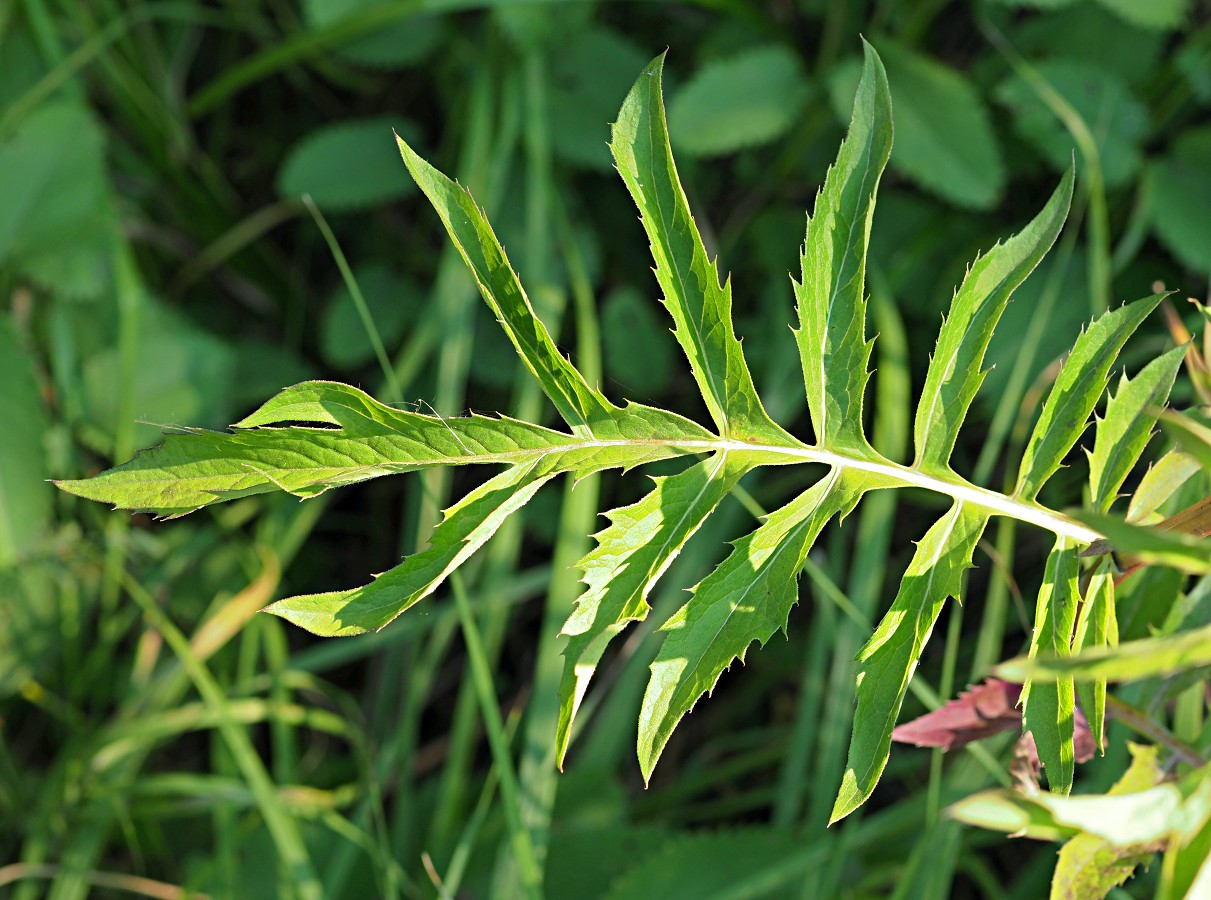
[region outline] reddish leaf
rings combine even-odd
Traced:
[[[925,747],[939,747],[945,750],[951,750],[1005,731],[1020,730],[1022,723],[1022,713],[1016,706],[1021,692],[1022,685],[990,678],[964,692],[938,709],[897,727],[891,735],[894,741]],[[1093,757],[1095,749],[1093,738],[1083,711],[1077,708],[1075,718],[1074,750],[1076,762],[1084,762]],[[1037,770],[1038,760],[1032,737],[1028,733],[1023,742],[1026,759]]]

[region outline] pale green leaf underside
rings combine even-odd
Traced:
[[[87,480],[57,482],[61,488],[81,496],[166,516],[181,515],[216,502],[278,489],[306,499],[330,488],[434,466],[480,463],[531,464],[550,474],[563,471],[581,475],[608,467],[628,467],[671,456],[711,451],[711,434],[688,420],[659,410],[633,405],[599,421],[600,437],[577,437],[513,419],[476,416],[445,419],[394,409],[379,403],[358,389],[330,382],[306,382],[285,390],[235,426],[235,433],[197,431],[166,437],[164,443],[101,475]]]
[[[1113,847],[1132,847],[1163,840],[1192,821],[1181,813],[1187,799],[1206,778],[1207,773],[1202,770],[1189,774],[1181,784],[1168,783],[1157,786],[1163,775],[1156,763],[1155,748],[1132,747],[1133,764],[1108,794],[1071,797],[1042,793],[1028,796],[1019,791],[1002,789],[982,792],[967,798],[949,808],[950,815],[962,822],[998,831],[1045,840],[1067,840],[1082,836],[1095,838]]]
[[[1211,625],[1170,636],[1129,641],[1114,647],[1088,649],[1079,654],[1067,656],[1018,657],[997,666],[997,675],[1016,681],[1035,679],[1036,685],[1043,680],[1063,677],[1083,681],[1105,680],[1109,682],[1122,682],[1169,675],[1187,670],[1211,665]]]

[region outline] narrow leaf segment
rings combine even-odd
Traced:
[[[876,457],[864,434],[862,410],[871,346],[866,337],[865,263],[876,191],[892,145],[891,102],[885,69],[874,50],[867,43],[865,62],[848,134],[816,200],[801,254],[801,280],[794,284],[800,327],[795,331],[817,445]]]

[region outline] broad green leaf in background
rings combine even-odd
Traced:
[[[132,407],[138,423],[133,430],[136,448],[150,447],[159,440],[162,427],[192,422],[205,427],[218,427],[232,415],[232,397],[235,390],[236,351],[229,343],[189,321],[153,297],[143,297],[137,363],[139,373],[154,373],[154,377],[137,378],[133,385]],[[118,347],[109,344],[89,357],[83,367],[83,397],[88,421],[96,427],[98,434],[109,434],[119,414],[122,368]]]
[[[608,294],[602,301],[601,328],[603,338],[605,371],[609,378],[631,393],[640,395],[657,393],[667,385],[674,372],[675,359],[671,342],[663,321],[657,317],[658,307],[635,289],[623,286]]]
[[[0,318],[0,420],[11,424],[0,446],[0,571],[12,567],[28,553],[49,528],[52,516],[52,489],[47,480],[45,439],[48,423],[36,380],[31,357],[22,346],[15,328],[6,317]]]
[[[397,199],[411,192],[414,184],[400,175],[398,153],[392,141],[392,129],[412,136],[413,128],[400,117],[383,116],[343,122],[317,129],[291,147],[278,174],[277,190],[284,197],[297,199],[308,193],[322,209],[336,211],[357,209]]]
[[[1191,0],[1116,0],[1097,0],[1100,4],[1118,15],[1131,24],[1150,29],[1176,29],[1183,25],[1189,13]]]
[[[894,102],[895,152],[890,160],[892,168],[922,187],[955,205],[984,210],[994,205],[1003,194],[1006,172],[986,106],[967,78],[954,70],[885,38],[876,41],[886,64]],[[842,66],[833,76],[830,86],[834,109],[847,109],[858,74],[856,64]],[[964,141],[953,141],[954,134],[964,134]]]
[[[611,158],[608,147],[609,125],[634,80],[634,73],[646,64],[648,57],[638,46],[612,29],[598,24],[575,29],[560,40],[559,51],[550,56],[551,78],[549,113],[551,121],[550,138],[553,151],[568,162],[593,169],[610,170]],[[609,331],[603,329],[604,336],[609,337]]]
[[[747,48],[729,57],[712,59],[699,68],[671,97],[668,104],[669,134],[678,152],[703,156],[715,156],[734,152],[748,146],[766,143],[784,134],[794,123],[810,94],[810,88],[797,54],[779,44]]]
[[[364,297],[373,322],[385,346],[389,349],[398,341],[413,313],[420,306],[422,294],[416,286],[385,263],[376,262],[353,268],[355,280]],[[370,362],[374,357],[374,348],[351,293],[343,284],[329,298],[320,323],[320,349],[326,361],[337,367],[348,368]]]
[[[12,264],[39,284],[67,296],[91,299],[99,295],[106,284],[109,238],[113,220],[104,162],[104,135],[89,111],[82,106],[66,100],[42,105],[21,122],[15,131],[0,138],[0,266]]]
[[[1180,263],[1203,275],[1211,274],[1211,231],[1205,227],[1206,211],[1211,205],[1211,128],[1204,127],[1183,132],[1175,139],[1165,155],[1151,161],[1148,166],[1147,181],[1150,191],[1152,229],[1158,238]]]
[[[309,28],[317,31],[368,16],[383,17],[371,30],[336,46],[335,52],[353,62],[370,67],[388,69],[405,67],[422,62],[444,37],[444,21],[440,16],[419,14],[410,9],[389,0],[305,0],[303,6],[304,20]],[[391,15],[393,4],[400,13]]]
[[[1033,67],[1074,109],[1086,123],[1097,146],[1107,188],[1123,187],[1142,165],[1142,146],[1148,135],[1148,111],[1146,106],[1117,74],[1095,65],[1067,60],[1044,60]],[[1058,172],[1067,169],[1072,159],[1073,139],[1065,125],[1040,101],[1036,92],[1021,76],[1013,75],[996,89],[996,98],[1012,110],[1016,129]]]

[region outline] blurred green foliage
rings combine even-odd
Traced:
[[[1011,303],[990,353],[996,365],[979,400],[955,464],[1000,488],[999,451],[1019,440],[1046,372],[1091,312],[1150,292],[1152,283],[1203,296],[1211,270],[1211,18],[1205,0],[960,0],[665,4],[440,2],[157,2],[17,0],[0,4],[0,407],[6,414],[0,462],[0,884],[16,898],[127,896],[138,876],[215,896],[505,896],[519,880],[467,659],[468,621],[447,596],[382,635],[319,645],[254,611],[288,591],[345,587],[421,545],[440,509],[467,486],[445,474],[387,480],[301,505],[287,496],[244,500],[168,528],[52,493],[43,479],[84,476],[157,441],[158,424],[223,427],[280,387],[308,377],[341,377],[395,403],[540,416],[543,408],[396,158],[391,128],[477,193],[556,339],[588,371],[600,356],[604,389],[703,416],[696,393],[671,360],[640,225],[608,162],[608,123],[643,63],[667,47],[672,140],[702,232],[737,285],[736,312],[756,381],[780,422],[804,412],[794,347],[784,329],[802,220],[844,131],[864,34],[888,62],[897,138],[876,217],[870,270],[880,333],[902,335],[908,359],[881,350],[875,391],[922,376],[941,312],[970,257],[1031,218],[1075,153],[1079,193],[1061,245]],[[824,830],[849,733],[855,653],[891,597],[882,575],[902,571],[914,523],[891,502],[833,534],[815,556],[789,641],[776,640],[683,725],[646,793],[633,763],[634,712],[654,649],[643,627],[601,667],[612,693],[591,709],[561,777],[548,758],[558,627],[579,590],[572,570],[598,505],[573,493],[537,500],[467,573],[465,599],[493,672],[522,787],[519,815],[533,830],[549,896],[644,896],[646,887],[695,885],[693,896],[1041,897],[1056,859],[1050,846],[997,842],[940,817],[941,805],[991,783],[976,758],[897,754],[869,811]],[[1003,530],[970,580],[978,611],[959,611],[921,675],[945,697],[1022,647],[1028,629],[1012,575],[1036,582],[1043,546]],[[1119,596],[1123,638],[1174,633],[1207,593],[1162,570],[1145,570]],[[1203,685],[1152,680],[1121,688],[1121,701],[1152,710],[1179,739],[1206,752]],[[749,513],[735,503],[673,567],[651,625],[680,604],[678,572],[703,572],[726,540],[749,530]],[[312,196],[347,256],[401,389],[393,397],[331,253],[299,198]],[[1127,768],[1125,729],[1113,725],[1107,757],[1088,764],[1077,785],[1104,790]],[[1057,478],[1050,505],[1076,502],[1080,485]],[[599,487],[617,507],[636,489],[604,479]],[[756,498],[786,493],[773,477],[745,485]],[[1135,350],[1144,359],[1166,346],[1159,325]],[[895,447],[895,421],[873,422],[876,441]],[[1179,300],[1175,312],[1197,334],[1198,313]],[[1186,503],[1207,493],[1201,474],[1184,487]],[[1150,896],[1154,871],[1125,886]]]

